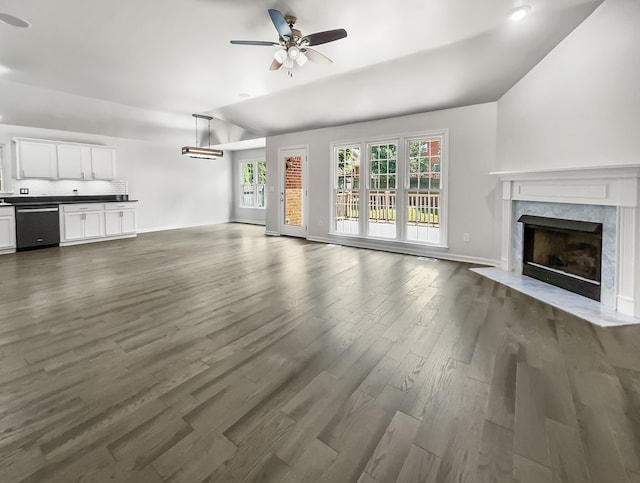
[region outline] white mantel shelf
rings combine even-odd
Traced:
[[[616,244],[616,287],[615,306],[610,308],[626,315],[640,319],[640,164],[599,167],[585,167],[493,172],[491,174],[499,177],[502,184],[503,216],[502,225],[501,268],[509,272],[514,271],[512,242],[514,225],[514,201],[524,201],[605,206],[612,206],[617,208]]]
[[[557,177],[562,177],[566,179],[583,178],[607,178],[631,175],[640,176],[640,164],[626,164],[628,165],[599,166],[568,168],[553,168],[530,170],[496,171],[489,173],[498,177],[502,180],[539,179],[553,179]]]

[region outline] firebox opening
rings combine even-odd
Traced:
[[[523,274],[593,299],[599,301],[601,292],[602,224],[524,215],[518,221],[524,223],[523,254]]]

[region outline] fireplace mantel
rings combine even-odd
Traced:
[[[502,223],[501,268],[508,271],[514,271],[512,241],[514,226],[513,201],[530,201],[605,206],[615,206],[617,211],[616,236],[616,286],[615,307],[610,307],[626,315],[640,318],[640,164],[599,167],[560,168],[554,169],[492,172],[502,183],[503,214]]]

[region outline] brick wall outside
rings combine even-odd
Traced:
[[[298,226],[302,226],[302,160],[300,156],[285,158],[285,223],[289,225]]]

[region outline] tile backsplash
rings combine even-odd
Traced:
[[[19,180],[13,180],[11,188],[14,193],[18,195],[21,188],[28,188],[29,191],[28,196],[46,195],[72,195],[76,194],[81,195],[108,194],[128,194],[128,184],[126,180],[96,181],[53,180],[40,180],[23,179]]]

